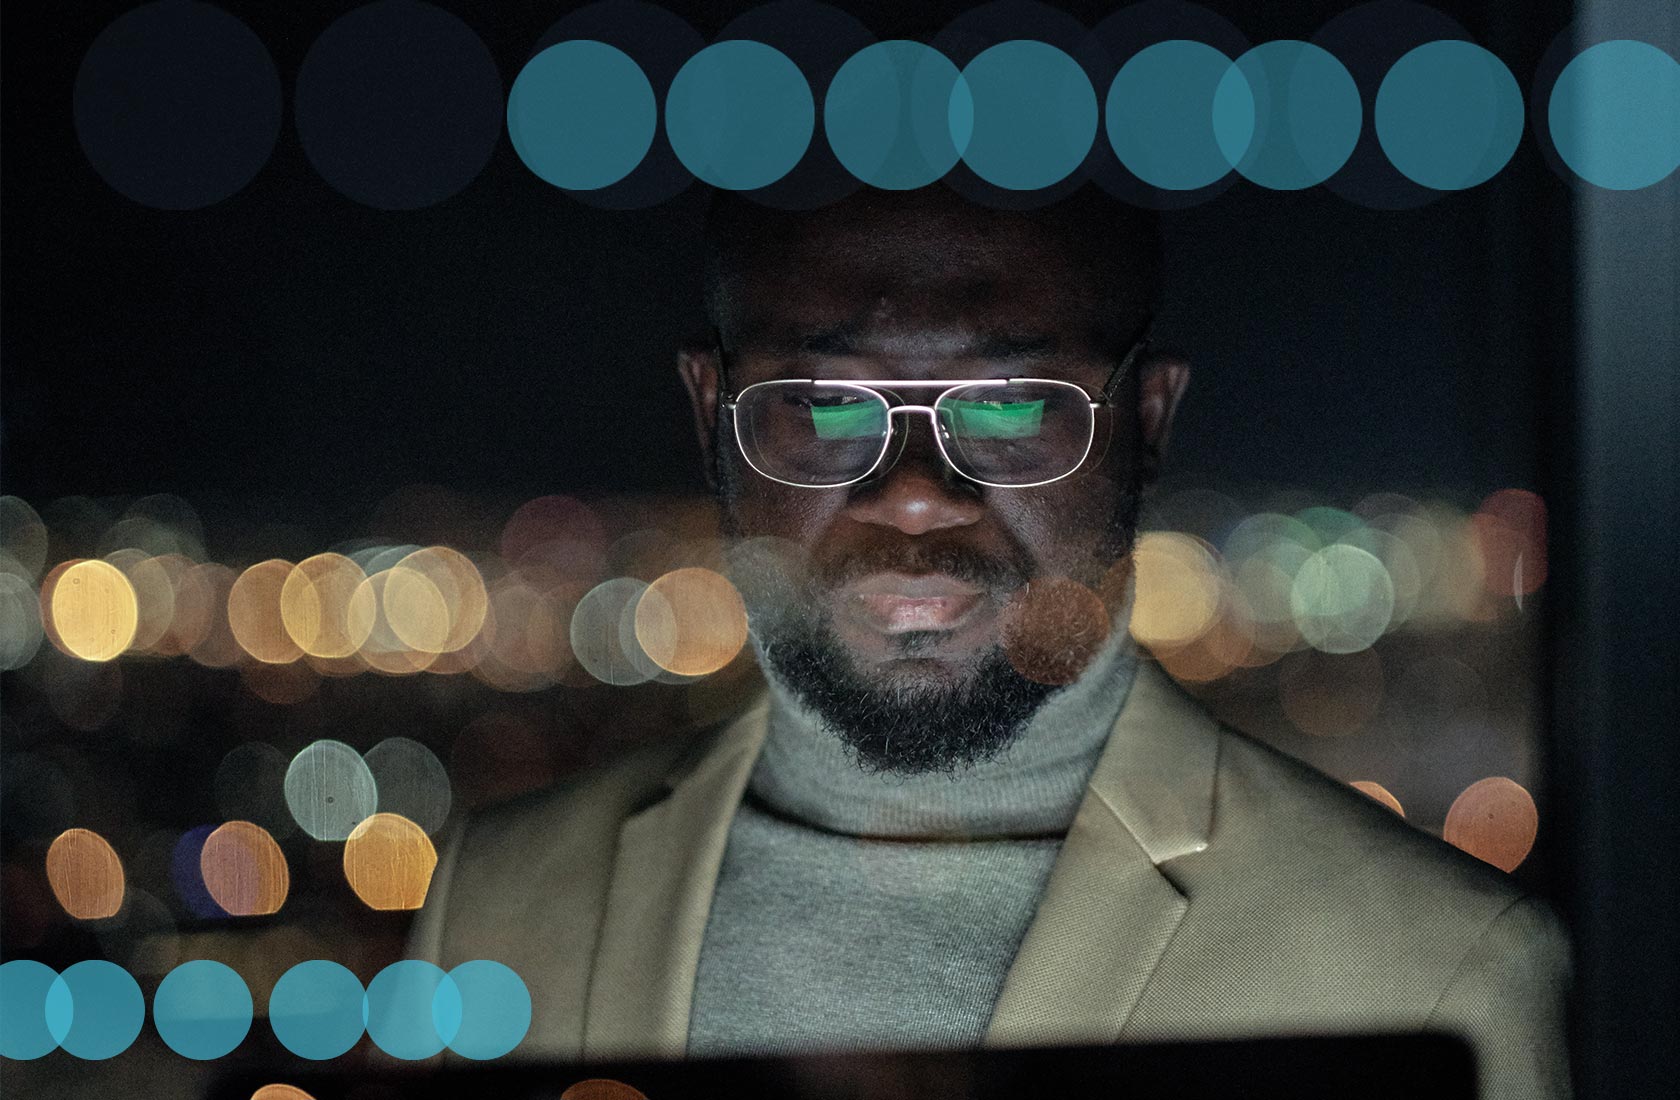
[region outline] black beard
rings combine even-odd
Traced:
[[[1059,688],[1031,681],[1014,670],[999,645],[987,649],[955,684],[919,680],[906,683],[878,684],[862,676],[824,618],[801,617],[762,637],[765,656],[775,674],[843,741],[865,772],[907,774],[955,771],[998,756],[1016,739],[1049,695]],[[900,642],[912,653],[922,640],[913,635],[900,635]]]
[[[1017,673],[1000,644],[987,648],[953,678],[942,682],[919,678],[884,683],[864,676],[836,635],[819,585],[788,549],[749,539],[735,543],[730,571],[746,604],[754,635],[769,669],[839,737],[865,772],[893,774],[950,773],[1000,756],[1020,735],[1046,700],[1061,687],[1037,682]],[[1142,477],[1134,477],[1101,532],[1099,556],[1113,562],[1130,552],[1135,536],[1142,492]],[[960,551],[924,555],[923,567],[977,582],[1024,584],[1030,578],[1024,568],[974,560]],[[734,522],[739,469],[725,457],[716,472],[725,534],[734,541],[742,536]],[[938,640],[938,632],[913,632],[895,638],[903,657],[914,657]],[[855,576],[868,571],[869,563],[849,562],[844,572]],[[850,577],[827,577],[829,585]]]

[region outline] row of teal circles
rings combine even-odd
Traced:
[[[1091,150],[1099,129],[1098,94],[1074,57],[1045,42],[1022,39],[991,46],[960,70],[939,51],[916,41],[877,42],[846,60],[823,98],[823,130],[839,162],[861,181],[882,189],[912,189],[937,181],[962,160],[977,176],[1002,189],[1035,190],[1056,184],[1076,170]],[[1347,161],[1359,139],[1363,113],[1360,94],[1349,71],[1329,52],[1306,41],[1280,40],[1258,45],[1235,59],[1200,41],[1169,40],[1146,47],[1121,68],[1107,92],[1100,119],[1118,160],[1143,182],[1164,190],[1187,191],[1209,186],[1233,171],[1268,189],[1295,190],[1323,183]],[[532,172],[557,187],[580,192],[607,187],[627,177],[650,151],[659,122],[655,92],[635,59],[603,41],[571,40],[545,48],[522,69],[509,94],[506,123],[514,148]],[[680,68],[666,97],[664,125],[672,150],[694,176],[721,189],[750,190],[773,184],[797,166],[815,135],[816,112],[812,89],[794,61],[765,43],[734,39],[707,46]],[[1477,186],[1502,169],[1519,144],[1524,123],[1524,99],[1510,70],[1492,53],[1471,42],[1440,39],[1401,56],[1382,81],[1372,109],[1376,139],[1397,170],[1424,187],[1447,192]],[[1648,43],[1615,39],[1586,48],[1563,69],[1550,94],[1548,122],[1558,155],[1582,179],[1607,189],[1636,190],[1657,183],[1680,166],[1680,62]]]
[[[421,960],[402,960],[384,968],[365,988],[351,970],[329,960],[309,960],[292,967],[275,983],[267,1006],[270,1025],[281,1045],[303,1059],[326,1060],[345,1054],[366,1034],[385,1053],[402,1060],[425,1059],[448,1049],[471,1060],[490,1060],[509,1053],[526,1036],[532,1014],[528,988],[511,968],[491,960],[468,960],[447,971]],[[125,969],[104,960],[85,960],[58,972],[35,960],[13,960],[0,966],[0,1056],[20,1060],[39,1058],[59,1047],[82,1059],[101,1060],[123,1053],[139,1037],[146,1005],[138,983]],[[161,1040],[179,1055],[197,1061],[227,1056],[245,1040],[254,1018],[252,994],[239,974],[221,962],[203,959],[182,963],[163,978],[152,999],[152,1020]]]

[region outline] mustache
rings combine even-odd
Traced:
[[[824,587],[836,588],[870,575],[885,572],[946,574],[962,582],[989,589],[1011,589],[1023,586],[1036,572],[1033,562],[1007,560],[966,545],[955,543],[902,543],[873,545],[848,554],[837,555],[812,563],[812,577]]]

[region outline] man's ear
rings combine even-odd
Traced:
[[[1189,382],[1191,366],[1185,357],[1170,353],[1160,353],[1145,359],[1139,370],[1138,395],[1139,457],[1142,475],[1146,481],[1153,481],[1158,474],[1176,410]]]
[[[719,392],[719,365],[714,347],[702,342],[690,341],[679,350],[677,368],[689,396],[703,460],[703,472],[708,488],[716,489],[716,432]]]

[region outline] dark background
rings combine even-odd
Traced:
[[[295,135],[290,94],[301,60],[320,32],[355,3],[227,3],[274,56],[287,102],[272,160],[239,194],[202,210],[165,213],[112,191],[89,166],[73,130],[69,95],[85,50],[132,2],[7,4],[0,16],[0,248],[0,488],[40,507],[59,497],[178,493],[201,512],[212,557],[236,565],[365,533],[377,502],[417,481],[510,503],[557,491],[589,496],[662,488],[698,490],[698,454],[673,370],[673,346],[698,321],[700,185],[653,209],[609,213],[558,193],[526,170],[503,135],[485,172],[458,195],[421,211],[375,211],[341,195],[312,171]],[[1169,302],[1158,331],[1197,365],[1168,464],[1172,479],[1245,493],[1294,485],[1344,505],[1375,489],[1474,503],[1496,487],[1523,486],[1544,494],[1554,518],[1550,630],[1538,690],[1549,700],[1557,827],[1543,830],[1582,966],[1575,1030],[1584,1091],[1603,1096],[1661,1095],[1675,1083],[1675,656],[1676,500],[1671,466],[1676,423],[1673,305],[1649,289],[1675,277],[1674,179],[1642,196],[1591,195],[1600,236],[1577,267],[1583,189],[1552,170],[1536,132],[1531,121],[1513,161],[1485,185],[1405,211],[1368,209],[1324,188],[1280,194],[1240,181],[1199,207],[1167,215]],[[1571,2],[1435,2],[1507,64],[1528,96],[1576,12]],[[545,31],[576,4],[442,2],[491,47],[506,88]],[[1312,35],[1354,5],[1338,0],[1260,4],[1211,1],[1251,42]],[[847,4],[880,37],[925,35],[971,5],[940,0],[905,23],[891,3]],[[707,40],[749,5],[674,5]],[[249,538],[272,522],[297,526],[293,546]],[[1676,30],[1667,0],[1592,6],[1639,8]],[[1114,10],[1111,4],[1061,4],[1090,25]],[[1577,330],[1581,296],[1598,294],[1598,312]],[[55,547],[53,561],[93,548]]]
[[[303,524],[332,539],[349,535],[392,488],[417,481],[506,497],[698,486],[696,447],[673,368],[675,343],[699,321],[697,221],[708,190],[698,183],[668,203],[641,211],[598,211],[550,187],[522,165],[504,134],[486,171],[460,194],[422,211],[377,211],[344,197],[314,173],[297,140],[290,99],[273,159],[239,194],[199,211],[155,211],[114,192],[89,166],[74,133],[68,95],[87,45],[128,3],[7,6],[4,39],[4,451],[6,490],[38,503],[66,495],[179,493],[203,512],[214,552],[220,511]],[[1170,278],[1160,337],[1188,351],[1196,366],[1170,465],[1180,476],[1222,484],[1289,483],[1339,494],[1424,489],[1472,504],[1498,486],[1534,487],[1545,460],[1545,365],[1568,330],[1563,267],[1569,187],[1546,166],[1530,132],[1510,165],[1485,185],[1405,211],[1366,209],[1323,188],[1275,193],[1241,181],[1199,207],[1166,215]],[[1568,24],[1561,4],[1522,5],[1436,4],[1507,62],[1525,91],[1544,49]],[[574,5],[446,3],[485,39],[508,86],[542,32]],[[351,4],[229,4],[271,51],[288,93],[308,45]],[[1250,41],[1311,36],[1345,3],[1221,6]],[[934,4],[911,25],[882,18],[887,4],[852,8],[882,38],[937,26],[969,5]],[[680,9],[708,39],[748,5]],[[1092,25],[1112,8],[1091,4],[1066,6]]]

